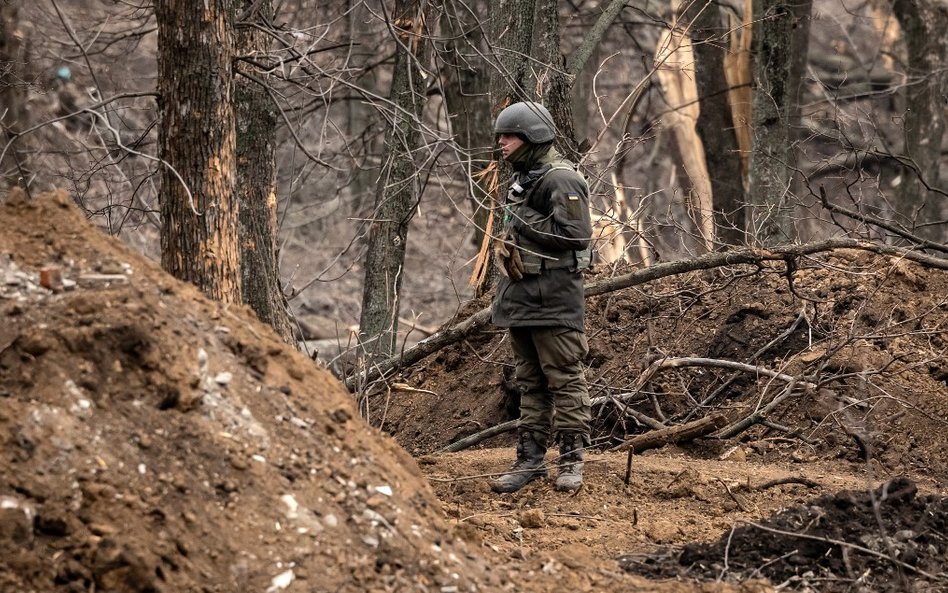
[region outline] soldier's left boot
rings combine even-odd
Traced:
[[[581,435],[573,433],[560,434],[558,469],[558,474],[555,484],[556,490],[572,492],[577,490],[581,487],[583,479],[584,453],[584,443]]]

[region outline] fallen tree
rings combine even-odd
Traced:
[[[785,245],[768,249],[749,248],[728,252],[709,253],[692,259],[667,262],[589,284],[585,288],[586,298],[639,285],[667,277],[690,272],[740,265],[762,265],[769,262],[785,261],[790,262],[797,258],[840,250],[860,250],[912,261],[924,266],[948,271],[948,259],[930,255],[919,251],[880,244],[862,240],[841,238],[796,245]],[[345,379],[345,385],[351,390],[365,387],[371,382],[416,363],[428,356],[483,329],[490,320],[490,307],[478,311],[462,321],[447,327],[396,355],[353,373]]]

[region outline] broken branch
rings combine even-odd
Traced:
[[[494,436],[516,429],[519,425],[519,419],[509,421],[499,424],[454,442],[438,450],[437,453],[458,452]]]
[[[779,485],[790,484],[800,484],[810,488],[821,488],[821,485],[813,480],[803,477],[787,477],[769,481],[754,487],[751,489],[758,491],[765,490]]]
[[[620,450],[630,449],[637,453],[646,450],[660,447],[669,444],[688,441],[711,433],[721,428],[727,424],[728,420],[726,416],[722,414],[709,416],[681,425],[669,427],[663,429],[650,431],[627,440],[612,449],[622,451]]]

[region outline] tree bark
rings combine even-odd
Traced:
[[[793,240],[793,181],[791,173],[795,166],[792,128],[798,112],[803,65],[806,57],[810,15],[812,0],[793,2],[786,0],[754,0],[754,87],[752,125],[752,151],[749,176],[749,197],[752,204],[748,232],[758,245],[769,246]]]
[[[391,98],[395,108],[390,114],[390,126],[386,136],[384,159],[377,189],[374,217],[369,229],[360,328],[360,341],[363,354],[369,359],[391,356],[395,350],[398,327],[399,302],[409,225],[421,196],[421,187],[414,157],[420,137],[418,123],[425,101],[424,78],[419,66],[425,44],[425,24],[430,21],[431,4],[420,0],[397,0],[392,27],[398,45],[392,83]]]
[[[239,208],[241,280],[243,300],[256,312],[259,319],[273,328],[285,342],[294,343],[295,339],[281,283],[278,259],[277,226],[277,197],[275,156],[277,116],[274,106],[265,88],[260,85],[248,64],[239,62],[234,94],[237,123],[236,151],[237,173],[236,195]],[[269,45],[267,35],[259,29],[247,26],[236,30],[236,45],[241,55],[253,58],[266,55]],[[270,0],[262,0],[248,19],[267,21],[272,17],[272,4]],[[239,0],[236,7],[242,12],[251,9],[257,0]],[[248,76],[240,76],[241,71]]]
[[[536,4],[536,0],[490,0],[490,40],[493,44],[489,58],[491,62],[490,81],[490,96],[492,108],[492,118],[513,102],[538,100],[534,81],[530,75],[530,58],[533,44]]]
[[[19,2],[3,1],[0,5],[0,133],[4,144],[12,139],[26,127],[24,108],[26,97],[26,88],[25,75],[26,60],[23,34],[19,27]],[[21,186],[26,187],[26,180],[17,149],[11,146],[7,151],[0,168],[7,187]]]
[[[494,142],[492,128],[490,97],[488,91],[490,83],[486,64],[481,56],[487,51],[487,44],[473,18],[461,21],[456,29],[449,25],[467,14],[463,13],[443,21],[450,35],[445,55],[443,94],[451,127],[452,136],[462,150],[460,158],[466,174],[474,176],[470,184],[472,217],[475,227],[473,242],[476,247],[482,245],[490,211],[490,195],[487,180],[479,174],[485,171],[491,159]],[[481,0],[476,6],[486,10],[486,1]]]
[[[177,278],[194,283],[209,297],[224,302],[241,302],[241,292],[238,237],[238,205],[234,196],[236,139],[235,116],[233,105],[233,6],[231,0],[157,0],[155,9],[158,28],[158,87],[160,98],[159,154],[165,164],[162,168],[161,213],[161,261],[164,268]]]
[[[544,103],[553,117],[557,132],[556,145],[561,154],[570,160],[579,163],[581,156],[576,136],[573,116],[571,94],[574,75],[566,71],[566,63],[560,48],[560,31],[558,5],[558,0],[539,0],[537,8],[538,18],[536,36],[536,54],[546,67],[538,82],[538,93],[544,97]]]
[[[895,0],[892,9],[902,28],[906,44],[908,85],[906,89],[906,109],[904,119],[904,152],[909,162],[903,169],[903,179],[899,188],[901,212],[910,220],[910,227],[923,237],[939,243],[948,240],[948,225],[931,225],[937,221],[944,221],[947,211],[945,197],[928,189],[940,187],[939,171],[942,158],[941,152],[946,122],[945,98],[948,92],[948,41],[944,32],[948,24],[948,6],[938,0]]]
[[[721,247],[738,246],[744,244],[745,215],[740,153],[728,98],[728,82],[725,74],[724,61],[728,50],[727,29],[717,4],[709,1],[690,5],[681,18],[684,24],[692,22],[691,36],[695,62],[695,74],[700,104],[696,128],[705,148],[706,162],[712,189],[716,244]]]

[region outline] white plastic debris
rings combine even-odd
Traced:
[[[34,510],[32,506],[14,497],[6,496],[0,496],[0,509],[21,509],[28,519],[32,521],[34,514]]]
[[[391,487],[387,485],[383,485],[381,486],[375,486],[375,491],[379,493],[389,497],[393,495],[393,491]]]
[[[271,586],[266,591],[266,593],[273,593],[287,588],[295,579],[294,571],[291,569],[274,576],[271,582]]]
[[[287,508],[288,510],[287,516],[290,518],[296,518],[299,505],[294,496],[290,494],[285,494],[280,497],[281,500]]]

